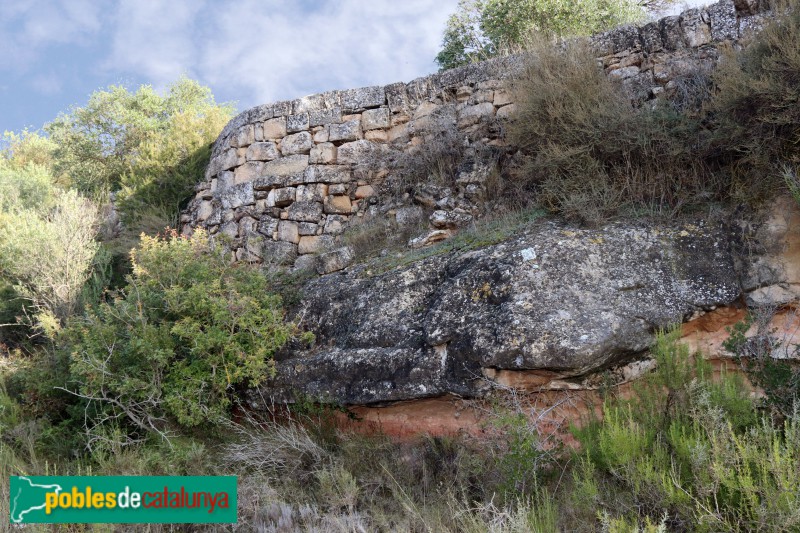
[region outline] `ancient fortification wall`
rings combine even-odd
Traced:
[[[456,129],[470,149],[503,146],[503,123],[514,111],[514,102],[506,82],[524,61],[517,55],[454,69],[402,83],[329,92],[258,106],[241,113],[227,125],[216,141],[204,181],[197,186],[196,195],[180,219],[184,233],[201,226],[214,235],[226,235],[237,259],[255,262],[274,261],[314,268],[321,274],[346,266],[349,252],[336,244],[346,226],[371,217],[407,217],[402,205],[382,198],[383,185],[392,178],[394,156],[412,153],[440,133],[443,125]],[[706,8],[694,9],[639,27],[623,27],[591,38],[599,60],[608,75],[619,80],[635,100],[644,101],[679,91],[679,79],[716,63],[720,43],[736,41],[759,23],[758,4],[723,0]],[[485,212],[487,200],[486,174],[470,169],[456,180],[456,189],[434,191],[426,204],[435,211],[430,216],[431,237],[439,238]],[[404,199],[407,206],[415,202],[412,196]]]

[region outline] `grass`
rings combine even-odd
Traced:
[[[478,221],[461,230],[452,237],[441,242],[424,248],[416,249],[411,249],[406,245],[395,245],[394,249],[375,246],[375,250],[386,250],[385,254],[366,258],[367,269],[363,272],[369,276],[376,275],[432,257],[444,255],[451,253],[461,253],[492,245],[504,241],[533,227],[539,219],[545,215],[545,211],[536,208],[532,208],[503,214],[495,218]]]

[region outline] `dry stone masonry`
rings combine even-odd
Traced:
[[[458,177],[456,189],[430,186],[397,201],[385,198],[384,187],[396,169],[389,163],[402,154],[412,154],[448,127],[464,138],[465,150],[475,154],[480,147],[503,147],[503,121],[514,113],[514,102],[506,82],[524,60],[512,55],[415,79],[411,82],[335,91],[258,106],[241,113],[226,126],[214,145],[204,181],[196,187],[196,195],[180,219],[185,234],[202,227],[228,244],[239,261],[272,262],[315,268],[321,275],[343,268],[353,259],[350,250],[341,248],[340,237],[347,226],[372,217],[412,218],[408,211],[428,207],[431,232],[413,242],[420,246],[444,237],[486,211],[488,169],[475,160]],[[737,40],[758,24],[758,0],[724,0],[705,8],[695,9],[639,27],[623,27],[591,38],[600,62],[609,76],[619,80],[635,100],[641,102],[678,92],[682,78],[716,63],[719,43]]]

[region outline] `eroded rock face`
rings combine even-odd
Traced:
[[[486,371],[551,371],[565,377],[585,375],[624,360],[648,348],[655,330],[737,300],[742,292],[728,226],[720,225],[686,224],[672,227],[622,223],[595,230],[581,229],[550,221],[512,240],[470,252],[435,256],[379,276],[367,277],[362,266],[314,279],[306,288],[300,311],[304,326],[318,335],[314,350],[288,352],[278,364],[277,377],[252,396],[289,401],[299,394],[352,406],[440,396],[449,393],[467,397],[480,396],[486,388]]]

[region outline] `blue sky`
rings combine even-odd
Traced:
[[[236,101],[239,109],[280,99],[288,99],[329,90],[405,81],[436,71],[433,60],[439,47],[446,19],[456,8],[457,0],[240,0],[234,1],[185,0],[0,0],[0,130],[36,129],[73,105],[84,105],[92,91],[119,83],[134,88],[147,83],[161,90],[183,73],[211,87],[218,102]]]

